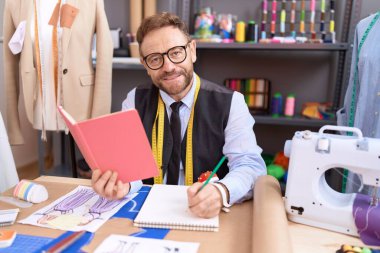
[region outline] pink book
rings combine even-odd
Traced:
[[[137,111],[134,109],[118,112],[87,120],[76,122],[71,115],[59,105],[58,109],[81,152],[92,170],[99,169],[102,171],[110,170],[118,172],[118,177],[123,183],[127,182],[154,177],[158,174],[158,170],[151,148],[141,121]]]

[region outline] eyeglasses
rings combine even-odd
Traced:
[[[148,67],[152,70],[156,70],[161,68],[164,64],[164,55],[167,55],[168,58],[172,63],[177,64],[181,63],[186,60],[187,54],[186,49],[190,42],[183,46],[178,46],[170,48],[167,52],[163,53],[153,53],[143,57],[143,59]]]

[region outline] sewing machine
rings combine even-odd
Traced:
[[[325,177],[325,172],[330,169],[335,168],[345,168],[360,175],[363,184],[380,187],[380,140],[371,138],[363,138],[362,132],[356,128],[333,126],[328,125],[321,128],[318,133],[307,131],[296,132],[292,140],[288,140],[285,144],[284,154],[290,158],[289,168],[285,196],[285,204],[289,220],[296,222],[356,236],[358,235],[352,213],[353,202],[357,193],[346,194],[335,191],[327,184]],[[353,136],[330,134],[324,132],[327,130],[353,132]],[[373,196],[374,201],[370,204],[377,205],[377,196]]]

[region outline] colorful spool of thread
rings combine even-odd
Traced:
[[[281,93],[277,92],[276,92],[273,97],[272,102],[272,110],[271,108],[272,117],[279,117],[282,113],[283,100],[282,97]]]
[[[282,0],[281,6],[280,21],[280,30],[281,36],[285,36],[285,30],[286,14],[286,0]]]
[[[236,30],[235,39],[236,42],[245,42],[245,22],[243,21],[239,21],[236,26]]]
[[[340,253],[376,253],[380,252],[380,250],[377,250],[365,247],[353,246],[346,244],[345,244],[341,246],[341,248],[337,251],[335,252]]]
[[[321,39],[324,40],[325,40],[326,35],[325,28],[325,15],[326,5],[325,0],[321,0],[321,10],[320,25]]]
[[[336,1],[332,0],[330,2],[330,25],[329,29],[331,36],[331,42],[334,43],[335,43],[335,2]]]
[[[310,17],[310,25],[311,39],[316,39],[315,24],[315,4],[316,4],[315,0],[311,0],[310,3],[310,10],[311,8]]]
[[[293,94],[289,94],[286,99],[285,108],[284,116],[285,115],[287,117],[292,117],[294,116],[295,106],[295,95]]]
[[[267,0],[263,0],[262,7],[262,14],[261,31],[261,39],[266,39],[266,28],[268,13],[268,2]]]
[[[257,42],[258,36],[258,27],[255,21],[249,21],[248,24],[248,26],[246,40],[248,42]]]
[[[305,36],[305,0],[303,0],[301,1],[301,5],[300,22],[300,32],[302,36]]]
[[[21,180],[14,189],[13,196],[17,198],[22,199],[29,202],[36,203],[40,203],[48,199],[48,193],[46,188],[42,185],[34,183],[29,181],[23,180]]]
[[[272,8],[271,25],[271,37],[273,38],[275,36],[276,30],[276,25],[277,9],[277,2],[278,1],[274,0],[272,2]]]
[[[291,7],[290,27],[291,37],[296,38],[296,30],[295,26],[296,14],[296,0],[292,0]]]

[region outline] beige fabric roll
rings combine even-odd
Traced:
[[[157,7],[156,0],[144,0],[144,18],[151,16],[155,14],[156,14],[157,10]]]
[[[134,35],[136,34],[139,26],[140,26],[142,19],[142,9],[143,5],[142,1],[144,0],[130,0],[130,32]]]
[[[286,213],[279,183],[274,177],[268,175],[259,177],[255,184],[254,190],[253,213],[253,253],[262,253],[266,252],[277,253],[289,253],[293,252],[290,237]]]

